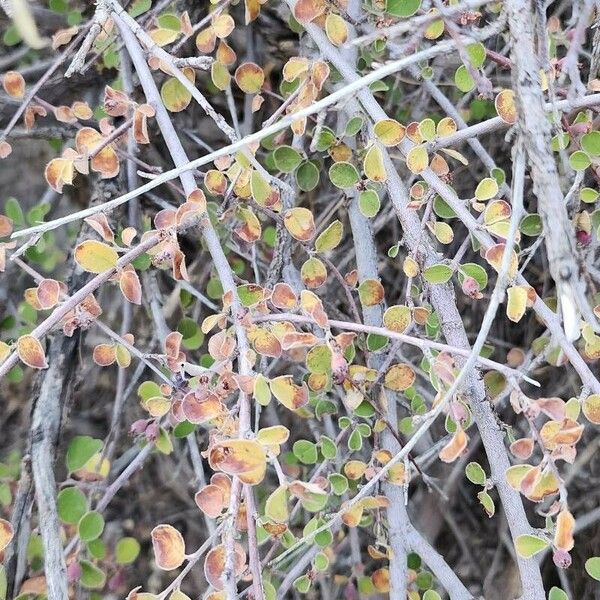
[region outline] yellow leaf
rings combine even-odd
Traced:
[[[383,119],[374,124],[374,133],[385,146],[394,146],[400,143],[405,136],[406,128],[397,121],[393,119]]]
[[[220,470],[229,475],[237,475],[245,483],[252,485],[260,483],[264,477],[266,469],[266,454],[264,448],[255,440],[233,439],[216,443],[209,449],[209,463],[213,469]]]
[[[527,290],[522,286],[513,286],[507,289],[508,298],[507,305],[507,315],[510,320],[516,323],[520,321],[525,312],[527,304]]]
[[[365,156],[363,163],[364,174],[372,181],[380,182],[385,180],[387,176],[383,160],[383,155],[381,149],[375,144],[370,147]]]
[[[344,44],[348,38],[348,29],[345,21],[340,15],[332,13],[327,16],[325,24],[325,28],[327,36],[332,43],[333,44],[338,47]]]
[[[426,147],[422,145],[418,145],[411,148],[406,157],[407,168],[414,174],[420,173],[426,169],[429,164],[429,159]]]
[[[275,378],[270,381],[270,385],[271,391],[278,401],[290,410],[295,410],[305,405],[308,401],[308,389],[305,383],[300,386],[295,385],[291,376],[287,375],[283,375]]]
[[[74,257],[76,262],[80,265],[83,270],[93,273],[100,273],[116,267],[118,259],[118,254],[114,248],[96,240],[87,240],[78,245],[75,250]]]
[[[314,235],[316,230],[313,215],[310,210],[302,207],[296,207],[287,211],[284,216],[284,223],[286,228],[293,237],[300,241],[309,241]]]
[[[253,62],[249,62],[243,64],[238,67],[235,73],[235,81],[242,91],[248,94],[254,94],[259,92],[265,80],[265,76],[262,68]]]

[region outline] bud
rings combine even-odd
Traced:
[[[474,278],[469,276],[465,276],[462,283],[462,289],[464,293],[472,298],[476,299],[480,299],[482,296],[478,282]]]
[[[559,549],[555,549],[553,556],[553,561],[555,565],[559,568],[566,569],[571,565],[572,559],[568,551]]]
[[[146,430],[149,421],[142,419],[134,421],[130,428],[130,433],[134,435],[136,435],[143,434]]]
[[[79,580],[81,573],[81,567],[77,561],[73,561],[68,565],[67,570],[67,581],[72,582]]]
[[[158,437],[160,429],[157,423],[155,422],[151,422],[147,427],[145,431],[145,433],[147,440],[151,442],[155,441]]]

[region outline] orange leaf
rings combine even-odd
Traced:
[[[43,348],[39,340],[31,335],[24,335],[17,339],[17,353],[22,362],[31,367],[38,369],[44,369],[48,367]]]
[[[8,545],[11,541],[14,535],[13,527],[9,521],[0,518],[0,552],[4,550]]]
[[[554,539],[554,545],[559,549],[569,552],[574,546],[574,537],[573,537],[575,525],[575,520],[572,514],[566,510],[562,510],[557,517]]]
[[[181,533],[169,524],[162,524],[157,526],[152,530],[151,535],[156,564],[161,570],[173,570],[180,566],[185,560],[185,544]]]
[[[415,380],[416,375],[411,366],[407,364],[397,364],[390,367],[385,376],[384,381],[384,386],[395,391],[402,391],[411,387]]]
[[[293,309],[297,304],[298,300],[296,295],[292,288],[287,283],[277,283],[274,287],[270,300],[275,307],[287,310]]]
[[[116,352],[114,344],[99,344],[94,347],[93,354],[93,358],[94,362],[100,366],[108,366],[114,363],[116,356]]]
[[[224,492],[218,485],[210,484],[204,487],[195,494],[195,501],[200,510],[202,510],[209,518],[215,518],[220,515],[225,505],[224,500]]]
[[[306,24],[309,23],[325,12],[326,5],[324,0],[298,0],[295,5],[293,11],[294,16],[297,21],[302,24]]]
[[[106,241],[110,242],[114,241],[114,235],[107,218],[104,213],[99,213],[86,218],[83,220],[89,225]]]
[[[23,98],[25,91],[25,81],[22,75],[16,71],[7,71],[3,77],[3,85],[4,89],[9,96],[15,98]]]
[[[74,175],[74,164],[73,160],[62,158],[55,158],[48,163],[45,169],[45,177],[48,184],[57,192],[61,193],[63,188],[64,184],[72,184]]]
[[[468,437],[462,429],[458,429],[454,434],[448,444],[439,452],[439,458],[444,462],[450,463],[457,459],[465,450],[468,442]]]
[[[496,96],[495,105],[498,114],[507,124],[514,124],[518,118],[515,100],[515,94],[512,90],[506,89],[508,90],[503,90]]]

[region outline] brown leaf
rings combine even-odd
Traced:
[[[132,268],[130,269],[123,269],[119,278],[119,285],[124,297],[131,303],[141,305],[142,294],[142,290],[139,278],[135,270]]]
[[[41,308],[44,309],[49,309],[53,307],[58,303],[61,291],[59,282],[52,279],[44,279],[39,283],[37,290],[37,299]]]
[[[207,582],[217,590],[223,590],[224,584],[221,579],[225,568],[226,554],[225,545],[221,544],[211,549],[206,556],[204,564],[204,572]],[[234,571],[236,579],[245,571],[246,555],[241,545],[235,542],[234,549]]]
[[[210,484],[204,487],[195,494],[195,501],[200,510],[202,510],[209,518],[215,518],[220,515],[224,507],[225,507],[223,490],[218,485]]]

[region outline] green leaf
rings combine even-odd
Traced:
[[[265,295],[263,288],[255,284],[245,284],[237,287],[237,293],[241,303],[245,307],[250,307],[254,306],[263,300]]]
[[[364,120],[362,116],[358,115],[350,119],[346,125],[344,135],[348,137],[354,137],[361,129],[364,123]]]
[[[13,222],[16,227],[21,226],[25,224],[25,221],[23,212],[19,202],[16,198],[10,196],[5,202],[4,208],[4,212]]]
[[[367,218],[372,218],[376,216],[380,209],[381,202],[377,193],[373,190],[365,190],[360,192],[358,199],[359,211]]]
[[[329,566],[329,560],[326,554],[322,552],[318,552],[315,556],[313,560],[313,564],[316,570],[323,572],[327,570]]]
[[[174,427],[173,432],[174,437],[178,439],[185,438],[196,430],[196,425],[186,420],[179,423]]]
[[[315,146],[317,150],[321,152],[325,151],[331,147],[336,141],[336,137],[334,133],[330,128],[326,127],[322,127],[318,133],[318,135]]]
[[[286,486],[280,485],[267,499],[265,505],[265,516],[277,523],[286,523],[289,517],[288,502],[288,491]]]
[[[460,65],[455,72],[455,84],[459,90],[465,93],[469,92],[475,88],[475,83],[471,75],[465,65]]]
[[[421,5],[421,0],[387,0],[386,5],[386,11],[387,13],[397,17],[409,17],[415,14],[419,9]]]
[[[177,15],[169,13],[165,13],[167,14],[160,15],[157,19],[159,26],[163,28],[168,29],[179,32],[181,29],[181,21]]]
[[[473,483],[477,485],[484,485],[486,481],[487,477],[483,468],[476,462],[471,462],[466,466],[465,471],[466,477]]]
[[[493,500],[487,491],[482,491],[477,494],[477,496],[485,511],[489,518],[493,517],[495,513],[495,505]]]
[[[126,565],[134,562],[139,554],[140,550],[140,544],[134,537],[124,537],[118,541],[115,550],[115,558],[118,564]]]
[[[193,319],[185,317],[179,323],[176,330],[183,335],[182,343],[185,349],[190,350],[195,350],[201,347],[204,341],[204,336],[198,323]]]
[[[151,8],[152,4],[152,0],[135,0],[131,5],[128,10],[128,12],[131,17],[135,18],[146,12]]]
[[[105,558],[106,554],[106,544],[100,539],[96,539],[87,543],[87,548],[90,554],[94,558],[96,558],[101,560]]]
[[[89,589],[100,589],[104,587],[106,580],[106,576],[104,572],[87,560],[81,560],[79,564],[81,568],[81,575],[79,581],[82,587]]]
[[[356,428],[350,435],[348,441],[348,448],[352,451],[357,451],[361,450],[363,444],[362,437]]]
[[[322,455],[326,459],[330,460],[334,459],[337,455],[337,448],[334,441],[330,438],[326,436],[321,436],[319,443]]]
[[[302,594],[306,594],[310,590],[311,586],[311,579],[306,575],[302,575],[293,582],[293,586],[298,592]]]
[[[192,99],[192,95],[178,79],[172,77],[167,79],[161,88],[160,94],[164,105],[171,112],[179,112],[187,108]],[[216,65],[221,63],[212,63]]]
[[[570,166],[576,171],[583,171],[591,165],[591,161],[589,156],[585,152],[579,151],[575,151],[569,158]]]
[[[350,163],[342,161],[341,162],[337,162],[332,165],[329,170],[329,177],[332,183],[338,188],[345,189],[353,187],[359,180],[359,174],[356,168]]]
[[[451,279],[453,272],[452,268],[447,265],[443,264],[437,264],[426,268],[423,272],[423,276],[426,281],[433,284],[440,284],[445,283]]]
[[[583,135],[581,138],[581,148],[588,154],[592,156],[600,156],[600,131],[593,131]]]
[[[566,593],[561,589],[555,586],[553,586],[550,590],[548,597],[548,600],[569,600],[569,599]]]
[[[589,576],[596,580],[600,581],[600,557],[590,557],[585,563],[585,569]]]
[[[285,173],[290,173],[296,170],[302,161],[302,157],[300,153],[290,146],[284,145],[276,148],[273,154],[273,159],[278,170]]]
[[[580,192],[580,198],[582,202],[589,203],[594,203],[597,199],[599,195],[598,191],[588,187],[583,187]]]
[[[168,432],[163,428],[161,426],[158,437],[156,440],[155,445],[157,449],[160,452],[167,455],[171,453],[173,449],[173,444]]]
[[[536,213],[532,213],[525,216],[521,221],[519,227],[521,232],[525,235],[532,237],[536,237],[540,235],[543,230],[543,226],[542,221],[540,215]]]
[[[59,518],[65,523],[72,524],[76,524],[86,512],[87,508],[87,500],[84,494],[78,488],[70,487],[60,491],[57,497],[57,508]]]
[[[430,589],[423,594],[422,599],[423,600],[441,600],[441,596],[435,591]]]
[[[515,540],[515,547],[519,555],[524,558],[530,558],[543,550],[549,546],[549,542],[537,536],[528,534],[519,535]]]
[[[320,374],[325,374],[331,370],[332,352],[328,345],[324,344],[319,344],[309,350],[306,357],[306,364],[307,368],[311,373]]]
[[[420,590],[425,590],[431,588],[433,581],[433,577],[431,573],[427,571],[423,571],[417,575],[415,582]]]
[[[313,464],[317,462],[318,455],[317,448],[315,444],[307,440],[297,440],[293,445],[292,449],[294,456],[304,464]]]
[[[485,62],[486,56],[486,51],[485,46],[480,42],[467,45],[466,47],[467,53],[472,64],[476,68],[481,68]]]
[[[298,167],[296,174],[296,180],[299,187],[302,191],[311,191],[318,185],[319,179],[319,169],[314,161],[306,161]]]
[[[348,482],[347,478],[343,475],[339,473],[332,473],[327,475],[333,491],[337,496],[342,496],[348,489]]]
[[[91,437],[92,436],[77,436],[70,442],[66,456],[66,464],[67,468],[70,473],[82,468],[92,456],[99,452],[103,445],[102,441]]]
[[[440,196],[436,195],[434,199],[433,205],[433,209],[437,216],[441,218],[450,219],[456,217],[456,213],[452,209]]]
[[[101,514],[95,511],[91,511],[83,515],[78,524],[78,532],[81,539],[86,542],[97,539],[102,534],[104,527],[104,520]]]

